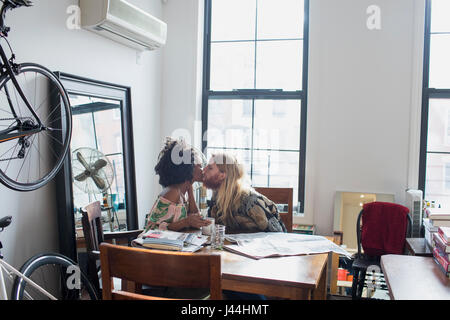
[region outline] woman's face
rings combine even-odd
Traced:
[[[203,182],[205,186],[209,189],[218,189],[220,186],[226,175],[220,171],[216,163],[211,159],[208,165],[204,168],[203,173]]]
[[[200,164],[195,164],[194,166],[193,177],[193,181],[202,182],[203,180],[203,172]]]

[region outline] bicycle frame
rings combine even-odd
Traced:
[[[5,279],[3,274],[3,270],[6,271],[6,272],[9,277],[13,276],[10,274],[13,274],[24,280],[26,282],[33,287],[52,300],[58,300],[55,297],[46,291],[30,279],[25,276],[13,267],[7,263],[2,259],[0,259],[0,301],[3,300],[8,300],[8,298],[6,290]]]
[[[13,106],[9,93],[5,85],[5,89],[6,95],[12,114],[16,120],[17,125],[4,130],[0,131],[0,143],[2,142],[20,138],[40,132],[46,129],[45,128],[40,119],[33,109],[20,86],[16,78],[15,74],[19,72],[19,66],[14,61],[15,58],[14,53],[10,59],[8,59],[2,46],[0,44],[0,58],[2,62],[0,66],[0,83],[2,82],[9,76],[21,98],[37,122],[37,124],[31,129],[22,130],[22,123],[18,118]],[[5,26],[4,21],[7,10],[12,9],[16,7],[8,3],[4,3],[0,12],[0,36],[6,38],[10,28]],[[12,132],[17,131],[16,134]]]
[[[31,106],[25,95],[19,85],[15,76],[15,72],[12,68],[18,68],[12,62],[8,60],[4,51],[0,44],[0,59],[4,62],[0,66],[1,71],[0,76],[0,83],[4,81],[6,77],[10,77],[17,91],[28,109],[36,120],[37,124],[33,129],[22,131],[22,122],[18,118],[14,109],[9,93],[7,89],[5,91],[9,106],[12,114],[16,120],[17,124],[16,125],[5,130],[0,131],[0,143],[6,141],[20,138],[25,136],[34,134],[45,130],[40,119]]]

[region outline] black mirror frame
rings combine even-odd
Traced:
[[[60,72],[55,72],[69,95],[74,94],[86,95],[99,98],[112,99],[121,101],[121,108],[122,126],[125,181],[125,189],[127,217],[127,226],[128,230],[138,229],[138,225],[135,168],[133,134],[131,104],[131,88],[124,86],[90,79]],[[72,181],[71,156],[70,153],[66,158],[62,168],[55,179],[57,184],[56,191],[58,217],[59,239],[59,249],[60,253],[76,261],[78,261],[76,241]]]

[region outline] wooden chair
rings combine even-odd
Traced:
[[[87,271],[88,277],[99,293],[101,293],[98,272],[100,268],[96,265],[100,258],[100,244],[104,242],[110,242],[115,241],[122,244],[130,246],[132,240],[136,238],[144,230],[138,230],[118,232],[104,233],[101,220],[101,206],[99,200],[90,204],[81,210],[83,231],[86,244],[87,256],[88,256]]]
[[[280,217],[285,225],[288,232],[292,232],[293,222],[293,188],[276,188],[258,187],[253,188],[261,194],[265,196],[272,201],[277,204],[288,204],[288,212],[280,212]]]
[[[159,286],[189,288],[210,288],[210,298],[213,300],[222,300],[221,279],[221,260],[220,255],[212,254],[194,254],[190,253],[132,248],[102,243],[100,249],[103,290],[103,300],[175,300],[118,290],[114,290],[113,277],[123,279],[137,283],[153,286]]]

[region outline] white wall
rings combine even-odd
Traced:
[[[366,8],[374,2],[365,0],[313,0],[311,4],[310,29],[310,48],[307,152],[306,215],[312,213],[319,232],[328,233],[332,232],[334,196],[337,190],[347,191],[394,194],[397,203],[403,203],[405,190],[408,186],[408,175],[411,110],[413,103],[412,89],[415,77],[421,77],[421,72],[415,71],[422,68],[422,62],[415,64],[415,57],[424,47],[415,48],[415,37],[423,38],[423,32],[415,34],[415,14],[424,15],[424,11],[416,10],[416,4],[424,3],[409,0],[377,1],[377,5],[381,8],[381,30],[370,31],[366,26]]]
[[[201,108],[203,53],[203,0],[169,0],[163,6],[163,20],[168,23],[168,37],[166,45],[163,50],[163,86],[161,120],[161,137],[172,136],[183,136],[187,139],[192,138],[191,143],[201,148]]]
[[[153,169],[158,153],[160,137],[160,119],[162,54],[161,50],[144,53],[140,66],[136,62],[136,51],[90,32],[83,30],[70,30],[66,28],[67,6],[78,3],[78,0],[38,0],[33,8],[22,8],[11,12],[8,16],[7,23],[11,27],[10,40],[19,61],[43,64],[51,69],[90,78],[132,87],[132,102],[139,223],[141,227],[145,213],[150,210],[157,193]],[[0,239],[5,247],[2,251],[7,261],[18,267],[31,255],[40,252],[57,250],[58,237],[57,214],[55,206],[55,186],[52,184],[39,190],[29,193],[14,192],[0,185],[1,216],[13,215],[13,224],[0,234]],[[162,19],[162,5],[160,0],[129,0],[157,17]]]
[[[420,120],[420,111],[422,64],[424,0],[379,0],[375,3],[381,8],[382,30],[369,31],[366,26],[366,8],[374,2],[367,0],[310,0],[310,37],[306,183],[305,218],[296,220],[303,223],[315,223],[320,234],[331,234],[333,226],[334,195],[337,190],[373,193],[393,193],[398,203],[404,202],[404,192],[407,187],[417,184],[418,166],[418,130],[414,127]],[[203,13],[198,7],[203,5],[203,0],[169,0],[164,7],[164,17],[169,26],[169,37],[177,40],[168,44],[164,51],[164,73],[161,119],[161,135],[169,134],[176,128],[184,127],[193,130],[192,116],[196,114],[197,121],[201,106],[196,91],[201,69],[197,49],[193,46],[202,33],[202,25],[199,21]]]

